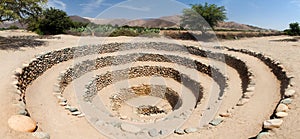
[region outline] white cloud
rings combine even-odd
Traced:
[[[84,4],[80,4],[80,7],[81,5],[83,10],[82,13],[85,14],[90,13],[95,9],[99,7],[103,1],[104,0],[92,0],[88,3]]]
[[[143,11],[148,11],[151,9],[148,7],[139,7],[141,8],[137,7],[136,7],[128,5],[118,5],[115,7],[125,8],[130,10]]]
[[[49,0],[47,4],[49,8],[50,7],[54,7],[58,9],[64,10],[65,12],[66,8],[66,4],[63,2],[59,0]]]

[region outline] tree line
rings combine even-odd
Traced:
[[[28,25],[28,30],[33,31],[39,34],[58,34],[65,33],[68,31],[76,31],[80,32],[92,30],[94,28],[102,30],[107,28],[111,26],[102,26],[90,25],[89,27],[87,23],[73,22],[64,11],[58,9],[52,8],[45,8],[48,0],[0,0],[0,22],[9,21],[19,21]],[[179,30],[184,29],[196,30],[201,31],[203,35],[208,31],[212,30],[216,27],[218,23],[227,19],[225,6],[220,6],[213,4],[203,3],[205,4],[192,4],[190,8],[185,9],[182,11],[181,22]],[[131,28],[129,27],[117,27],[116,29],[123,29],[118,31],[121,33],[127,33],[135,35],[141,35],[137,33],[145,32],[149,32],[158,33],[158,29],[143,29],[136,27]],[[300,35],[300,28],[298,23],[290,23],[290,29],[285,30],[284,32],[289,35]]]

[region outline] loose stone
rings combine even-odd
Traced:
[[[287,99],[284,99],[280,102],[287,105],[292,103],[293,99],[289,98],[285,98]]]
[[[159,135],[159,133],[156,129],[152,129],[148,131],[148,133],[151,137],[155,137]]]
[[[288,113],[284,112],[278,112],[274,115],[276,115],[276,117],[281,118],[288,116]]]
[[[20,115],[15,115],[11,116],[8,120],[8,124],[10,128],[16,130],[16,131],[25,132],[32,132],[36,129],[37,125],[36,127],[36,122],[29,117],[28,116]]]
[[[199,130],[197,128],[193,128],[192,127],[184,129],[185,133],[189,133],[187,134],[197,132]]]
[[[273,119],[269,120],[264,121],[264,123],[263,124],[265,129],[271,129],[278,128],[282,125],[283,121],[282,119]]]
[[[181,135],[185,134],[184,130],[180,129],[177,129],[173,132],[179,135]]]
[[[276,110],[276,112],[287,112],[289,108],[288,107],[288,106],[282,103],[280,104],[279,104]]]
[[[122,123],[120,127],[123,131],[133,133],[137,133],[141,131],[142,130],[138,127],[130,124],[127,124],[123,123],[123,125]]]
[[[216,118],[209,123],[210,124],[214,126],[216,126],[223,122],[223,118]]]
[[[42,132],[36,132],[32,133],[33,136],[39,139],[50,139],[50,135],[48,133]]]
[[[296,92],[295,90],[287,90],[285,93],[285,97],[293,97]]]

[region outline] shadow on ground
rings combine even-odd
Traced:
[[[33,48],[45,45],[46,43],[45,41],[41,41],[27,38],[21,38],[1,37],[0,35],[0,50],[20,50],[20,48],[26,48],[30,47]]]

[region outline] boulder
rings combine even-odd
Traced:
[[[216,126],[223,122],[224,119],[222,118],[216,118],[209,123],[210,124],[214,126]]]
[[[292,90],[287,90],[285,93],[285,97],[293,97],[295,95],[296,91],[291,89]]]
[[[152,129],[148,131],[148,133],[151,137],[155,137],[159,135],[159,133],[156,129]]]
[[[247,90],[247,92],[253,92],[255,89],[255,87],[249,87],[245,90]]]
[[[254,95],[254,92],[247,92],[243,94],[243,98],[251,99],[250,98]]]
[[[185,134],[184,130],[180,129],[176,129],[175,131],[174,129],[174,133],[179,134],[177,135],[181,135]]]
[[[160,130],[159,133],[160,135],[164,135],[168,133],[168,131],[164,129]]]
[[[282,103],[280,104],[279,104],[276,110],[276,112],[287,112],[289,108],[288,107],[288,106]]]
[[[73,107],[70,107],[69,110],[70,112],[74,112],[78,111],[78,109]]]
[[[82,113],[79,111],[74,111],[76,112],[72,112],[70,113],[74,116],[80,115]]]
[[[184,129],[184,132],[190,134],[188,133],[193,133],[198,131],[198,128],[193,128],[192,127]]]
[[[276,117],[281,118],[288,116],[288,113],[284,112],[278,112],[274,115],[276,115]]]
[[[65,102],[59,102],[59,105],[62,106],[66,106],[68,104]]]
[[[218,114],[222,117],[230,117],[232,115],[229,113],[224,113],[226,112]]]
[[[287,105],[292,103],[293,99],[289,98],[285,98],[287,99],[284,99],[280,102]]]
[[[81,118],[85,116],[85,115],[86,114],[82,113],[76,116],[79,118]]]
[[[263,127],[266,129],[271,129],[278,128],[282,125],[283,121],[282,119],[270,119],[272,120],[267,120],[263,122]]]
[[[270,138],[270,133],[266,132],[262,132],[258,134],[256,138],[257,139],[265,139]]]
[[[29,117],[28,116],[20,115],[15,115],[11,116],[8,120],[8,124],[10,128],[17,131],[26,132],[33,132],[37,127],[36,122]]]
[[[120,127],[121,129],[122,130],[126,132],[135,133],[137,133],[141,131],[141,128],[138,127],[130,124],[123,123],[123,125],[122,123]]]
[[[42,132],[36,132],[32,133],[33,136],[39,139],[50,139],[50,135],[48,133]]]

